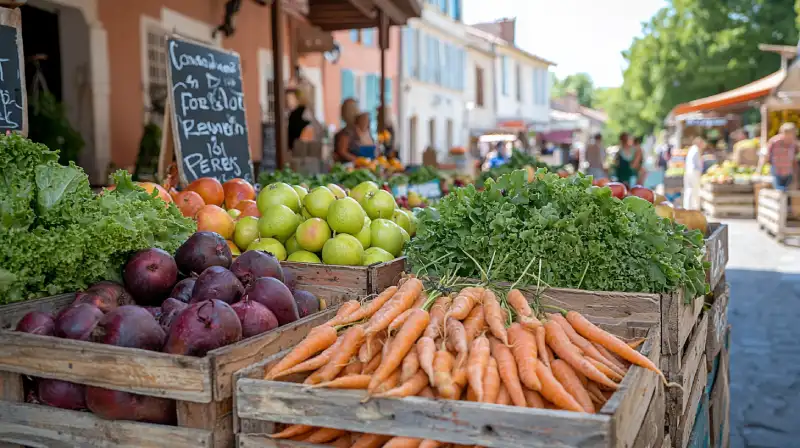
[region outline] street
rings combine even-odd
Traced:
[[[797,337],[800,333],[800,250],[798,241],[786,241],[793,246],[780,245],[760,230],[754,221],[730,221],[730,259],[727,272],[727,279],[731,286],[731,299],[729,311],[729,321],[732,328],[730,353],[731,365],[731,448],[758,447],[788,448],[800,446],[800,403],[797,399],[800,394],[800,348]]]

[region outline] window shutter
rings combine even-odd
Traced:
[[[388,106],[393,104],[392,78],[386,78],[385,81],[386,101],[386,105]]]
[[[355,97],[355,82],[353,72],[347,69],[343,69],[341,72],[341,84],[342,100]]]
[[[350,30],[350,37],[351,41],[356,42],[360,41],[359,40],[359,30],[355,29],[356,30]]]

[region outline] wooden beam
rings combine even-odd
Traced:
[[[347,0],[353,7],[366,17],[370,18],[375,17],[375,14],[373,2],[370,0]]]
[[[397,25],[402,25],[406,23],[409,17],[395,2],[397,0],[373,0],[375,7],[386,15],[391,23]],[[416,0],[408,0],[412,2]]]
[[[274,116],[276,145],[277,149],[276,154],[277,169],[283,169],[284,164],[289,163],[286,117],[285,111],[286,107],[284,69],[284,19],[283,2],[277,1],[272,3],[271,12],[271,18],[272,50],[274,73],[273,79],[275,108],[275,118]]]

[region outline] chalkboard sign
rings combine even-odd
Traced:
[[[262,123],[262,156],[259,171],[264,172],[274,172],[277,168],[276,157],[277,153],[276,132],[274,123]]]
[[[211,47],[171,36],[167,41],[170,113],[175,147],[174,151],[181,179],[185,183],[204,177],[213,177],[222,182],[234,178],[243,178],[252,183],[254,179],[249,146],[239,54]]]
[[[24,69],[22,43],[20,10],[0,8],[0,132],[17,131],[27,136],[27,104]]]

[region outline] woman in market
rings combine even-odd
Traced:
[[[374,140],[371,134],[370,123],[370,116],[368,112],[363,112],[357,115],[355,123],[355,127],[358,140],[358,144],[360,147],[367,146],[374,146],[375,144]]]
[[[638,174],[641,164],[641,151],[636,149],[631,143],[630,136],[626,133],[621,133],[619,140],[619,150],[616,155],[616,176],[618,181],[623,183],[627,186],[633,185]]]
[[[358,157],[359,141],[355,123],[359,112],[356,100],[352,98],[348,98],[342,102],[341,109],[341,118],[344,123],[343,128],[334,135],[334,144],[333,161],[339,163],[347,163],[354,162]]]
[[[796,157],[798,153],[797,142],[797,128],[795,124],[790,122],[786,122],[781,125],[778,135],[771,138],[768,142],[766,149],[766,153],[762,157],[759,165],[758,172],[761,172],[761,167],[765,163],[771,164],[771,173],[773,177],[773,185],[776,190],[782,191],[786,191],[792,182],[793,173],[797,162]]]
[[[703,163],[702,154],[706,147],[706,141],[701,137],[696,137],[693,142],[692,146],[689,150],[686,157],[683,184],[683,208],[689,210],[700,210],[700,205],[701,177],[703,173]]]

